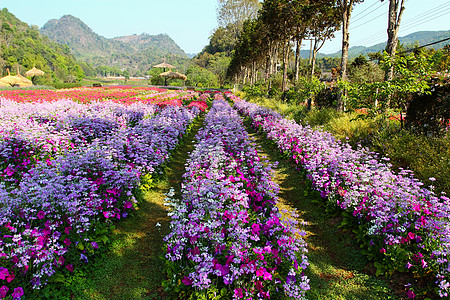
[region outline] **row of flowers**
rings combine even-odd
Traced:
[[[138,103],[128,106],[110,102],[83,104],[65,100],[51,103],[31,104],[17,103],[13,101],[3,101],[0,111],[0,121],[2,125],[0,136],[0,237],[0,299],[8,296],[19,298],[25,293],[33,294],[33,289],[40,289],[59,274],[72,271],[77,264],[88,262],[100,246],[108,241],[108,235],[112,221],[126,217],[137,205],[134,193],[140,182],[141,175],[158,171],[167,159],[200,110],[195,107],[191,108],[170,106],[163,109]]]
[[[94,101],[111,101],[128,104],[138,101],[153,103],[174,99],[193,93],[192,91],[170,91],[153,87],[133,87],[119,86],[117,87],[106,87],[96,88],[86,87],[73,89],[57,90],[6,90],[0,91],[0,98],[12,100],[18,102],[29,103],[58,101],[68,99],[81,103],[88,104]]]
[[[450,199],[444,195],[435,195],[433,188],[427,189],[408,170],[402,170],[397,174],[392,171],[386,159],[381,159],[375,154],[363,149],[353,150],[348,144],[339,142],[329,133],[296,124],[294,121],[282,118],[278,113],[251,103],[245,102],[234,96],[235,107],[240,113],[250,118],[254,127],[262,131],[284,153],[306,172],[314,187],[332,205],[343,210],[344,219],[342,224],[352,228],[367,251],[370,258],[374,260],[379,274],[391,274],[395,271],[409,272],[417,278],[436,283],[438,292],[441,297],[449,297],[450,291]],[[410,298],[416,297],[412,287],[407,293]]]
[[[166,260],[168,279],[164,284],[168,290],[181,296],[202,297],[207,295],[208,299],[279,299],[287,297],[297,299],[303,299],[309,287],[309,281],[303,272],[308,265],[306,244],[301,237],[305,233],[296,228],[298,223],[287,213],[283,216],[276,207],[278,187],[271,179],[272,169],[261,161],[245,130],[241,118],[219,94],[214,94],[215,100],[205,119],[204,126],[196,136],[197,144],[187,163],[180,198],[176,198],[173,191],[168,194],[165,204],[172,208],[170,213],[171,217],[170,232],[165,238],[167,249]]]

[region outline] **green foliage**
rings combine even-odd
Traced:
[[[197,65],[193,64],[191,64],[188,68],[186,72],[187,77],[186,84],[187,86],[200,87],[211,87],[211,88],[219,86],[217,78],[214,73],[205,68],[203,68]]]
[[[81,80],[85,74],[83,68],[79,65],[71,54],[69,48],[50,41],[48,38],[40,36],[38,29],[34,26],[30,26],[22,22],[4,8],[0,13],[0,21],[1,25],[0,38],[0,68],[4,71],[7,67],[13,71],[18,67],[22,72],[35,66],[45,72],[45,76],[35,77],[35,84],[41,84],[52,85],[59,82],[73,82]]]
[[[445,191],[448,195],[450,192],[450,134],[439,138],[433,137],[429,137],[404,130],[400,131],[393,131],[392,128],[387,128],[378,132],[372,139],[373,149],[390,158],[395,168],[410,168],[419,179],[427,185],[434,185],[437,192]],[[436,178],[435,183],[428,179],[432,177]]]
[[[319,126],[325,125],[331,122],[336,118],[338,118],[341,114],[337,111],[334,109],[329,108],[326,108],[322,109],[314,109],[309,112],[301,121],[302,125]]]

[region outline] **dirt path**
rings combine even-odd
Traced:
[[[308,299],[365,299],[399,299],[394,297],[386,280],[371,275],[371,265],[360,252],[355,240],[350,234],[338,229],[338,218],[331,218],[324,212],[324,208],[310,200],[315,198],[310,189],[306,187],[305,181],[293,164],[282,157],[273,145],[260,134],[251,129],[247,123],[247,129],[255,143],[259,146],[258,151],[260,156],[266,156],[271,163],[279,162],[273,180],[280,186],[279,201],[279,207],[290,210],[295,209],[303,220],[307,221],[308,225],[303,228],[307,232],[308,254],[310,265],[307,270],[307,274],[310,279],[311,290],[307,294]]]
[[[164,175],[151,190],[147,191],[143,196],[144,200],[140,205],[137,212],[126,220],[117,224],[117,228],[114,233],[112,245],[107,255],[102,260],[95,263],[91,274],[88,274],[84,280],[74,284],[75,292],[74,299],[165,299],[163,289],[160,285],[164,277],[163,271],[164,263],[160,256],[164,255],[163,250],[163,237],[167,234],[170,220],[167,214],[167,208],[163,205],[166,194],[172,186],[178,193],[181,188],[181,180],[185,170],[185,163],[194,146],[193,138],[202,124],[202,119],[196,121],[190,133],[184,138],[183,143],[173,154]]]

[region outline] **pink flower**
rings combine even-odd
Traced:
[[[20,299],[24,294],[22,287],[17,287],[19,288],[15,288],[13,293],[12,296],[14,298],[18,298]]]
[[[66,246],[70,246],[71,242],[67,237],[63,242]]]
[[[10,273],[8,277],[6,279],[7,282],[9,283],[15,279],[15,277],[14,273]]]
[[[263,278],[265,280],[270,280],[268,281],[272,280],[272,274],[268,272],[265,272]]]
[[[256,276],[264,276],[265,272],[266,274],[266,269],[263,267],[259,268],[256,272]]]
[[[75,269],[74,268],[72,264],[67,264],[69,265],[66,265],[67,270],[71,272]]]
[[[237,298],[242,299],[243,297],[243,293],[242,288],[238,288],[234,290],[234,294],[235,298]]]
[[[192,281],[189,277],[185,276],[182,280],[182,282],[186,285],[192,285]]]
[[[413,291],[409,290],[408,289],[407,294],[408,298],[413,299],[416,297],[416,296]]]
[[[43,211],[39,211],[37,215],[38,219],[43,219],[45,217],[45,213]]]
[[[0,267],[0,278],[1,280],[5,280],[9,275],[8,269],[3,267]]]
[[[252,230],[252,234],[257,235],[259,235],[260,227],[260,225],[255,223],[251,225]]]
[[[4,286],[3,285],[0,289],[0,298],[3,298],[1,299],[5,298],[9,289],[8,287]]]
[[[380,253],[386,253],[386,249],[385,248],[381,248],[380,251]]]
[[[408,233],[408,238],[412,240],[415,238],[415,234],[411,232]]]
[[[5,171],[7,176],[12,176],[15,172],[15,170],[9,166],[5,169]]]
[[[69,234],[72,229],[70,226],[69,227],[65,227],[64,232],[67,234]]]

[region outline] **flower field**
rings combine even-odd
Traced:
[[[265,166],[258,156],[250,141],[241,119],[219,93],[206,117],[204,126],[196,136],[198,143],[187,164],[181,199],[168,199],[168,205],[172,206],[171,217],[170,234],[166,236],[167,248],[168,281],[164,284],[181,295],[187,289],[193,288],[195,299],[279,299],[284,295],[296,299],[303,299],[309,287],[307,278],[302,271],[308,266],[306,245],[301,237],[305,233],[299,231],[294,220],[290,218],[283,218],[276,205],[278,187],[271,180],[271,168]]]
[[[235,102],[235,106],[241,113],[250,119],[254,127],[260,130],[289,158],[305,171],[313,186],[329,204],[341,209],[344,217],[341,226],[351,229],[355,232],[368,257],[373,259],[378,274],[391,274],[395,271],[411,273],[414,277],[429,283],[436,283],[429,289],[436,289],[440,297],[449,297],[450,291],[450,199],[444,195],[436,195],[431,188],[427,189],[405,169],[397,175],[390,170],[389,164],[378,158],[375,153],[369,153],[365,149],[353,150],[349,145],[338,142],[327,132],[315,131],[308,127],[304,127],[291,120],[283,119],[278,113],[251,103],[245,102],[234,96],[230,96]],[[408,297],[415,298],[414,292],[412,287],[408,292]]]
[[[87,263],[101,245],[108,241],[108,233],[113,227],[113,221],[125,218],[138,204],[134,194],[142,176],[159,172],[178,142],[201,111],[198,106],[153,105],[146,101],[130,101],[131,91],[106,90],[101,98],[93,98],[89,101],[77,91],[60,92],[64,95],[73,99],[53,98],[53,94],[32,92],[28,97],[19,96],[21,91],[14,91],[18,96],[8,100],[3,94],[0,110],[0,298],[10,297],[18,299],[28,291],[41,288],[50,281],[58,280],[64,272],[72,272],[79,263]],[[95,89],[84,94],[98,93]],[[141,93],[138,89],[132,93]]]
[[[354,232],[366,255],[373,261],[379,275],[406,272],[417,281],[407,288],[407,297],[428,296],[426,290],[434,289],[440,297],[448,297],[450,290],[450,199],[444,195],[435,195],[432,187],[426,188],[407,169],[394,174],[387,161],[364,149],[353,150],[349,145],[338,141],[329,133],[301,126],[271,110],[242,100],[231,93],[174,91],[145,88],[116,87],[112,88],[86,88],[55,91],[0,91],[0,298],[25,298],[49,284],[61,282],[79,267],[92,262],[108,242],[115,223],[125,218],[140,206],[136,196],[141,185],[160,176],[176,147],[195,121],[205,112],[203,124],[195,137],[195,146],[186,164],[179,197],[171,190],[166,200],[171,221],[164,242],[165,278],[162,283],[166,290],[182,298],[207,299],[305,299],[309,290],[307,246],[296,213],[278,209],[279,186],[273,181],[273,165],[260,157],[244,126],[242,115],[304,173],[327,207],[342,214],[341,226]]]

